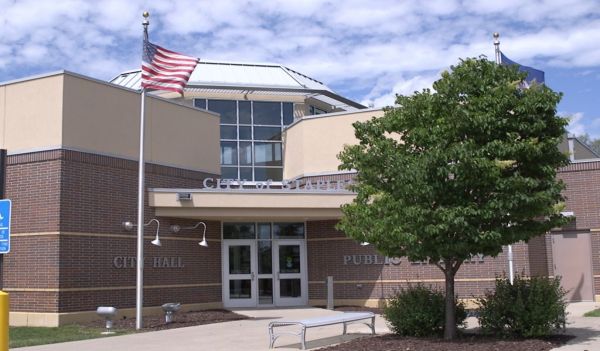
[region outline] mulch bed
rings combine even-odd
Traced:
[[[224,322],[238,320],[248,319],[248,317],[226,310],[220,309],[208,310],[184,312],[178,312],[174,314],[173,323],[165,324],[164,316],[145,316],[143,319],[143,331],[148,331],[169,329],[193,326],[207,324]],[[122,330],[135,329],[135,318],[127,318],[125,319],[118,319],[114,320],[113,328]],[[98,321],[88,325],[97,327],[104,326],[104,321]]]
[[[477,335],[464,335],[453,341],[446,341],[436,338],[423,338],[401,337],[393,335],[382,335],[384,336],[365,337],[353,340],[349,342],[334,346],[320,349],[324,351],[371,351],[375,350],[382,351],[493,351],[545,351],[550,350],[564,344],[574,337],[566,335],[558,335],[543,339],[501,339]]]

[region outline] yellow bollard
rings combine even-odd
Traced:
[[[9,351],[9,294],[2,291],[0,291],[0,351]]]

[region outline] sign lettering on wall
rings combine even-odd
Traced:
[[[343,255],[343,261],[344,265],[398,265],[401,263],[401,259],[397,257],[384,257],[377,255]]]
[[[144,266],[150,264],[154,268],[181,268],[185,267],[182,257],[144,257]],[[129,257],[125,256],[118,256],[113,258],[112,264],[114,268],[124,269],[127,268],[135,268],[137,259],[133,256]]]
[[[274,188],[272,188],[273,180],[268,180],[264,182],[254,182],[251,186],[247,180],[235,179],[205,178],[203,181],[203,189],[224,190],[273,190],[307,192],[347,192],[347,186],[353,183],[351,180],[339,180],[335,181],[327,180],[324,181],[318,180],[314,182],[310,180],[305,181],[295,180],[294,181],[284,180]]]

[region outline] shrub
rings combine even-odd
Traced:
[[[445,300],[444,295],[441,291],[433,290],[419,285],[410,287],[398,291],[392,298],[388,300],[383,313],[391,329],[395,334],[403,336],[431,336],[443,333],[445,314]],[[457,325],[463,325],[466,315],[465,309],[463,303],[456,303],[456,321]]]
[[[483,332],[497,334],[532,338],[546,336],[558,330],[564,329],[566,324],[566,303],[564,299],[566,293],[561,287],[559,278],[551,279],[543,277],[533,277],[529,279],[516,275],[512,285],[507,278],[496,278],[495,291],[486,293],[484,297],[477,300],[480,308],[478,319]]]

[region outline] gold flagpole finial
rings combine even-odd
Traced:
[[[147,40],[148,38],[148,33],[147,31],[149,23],[148,19],[149,15],[150,15],[148,11],[144,11],[142,15],[144,18],[142,24],[144,28],[144,39]]]

